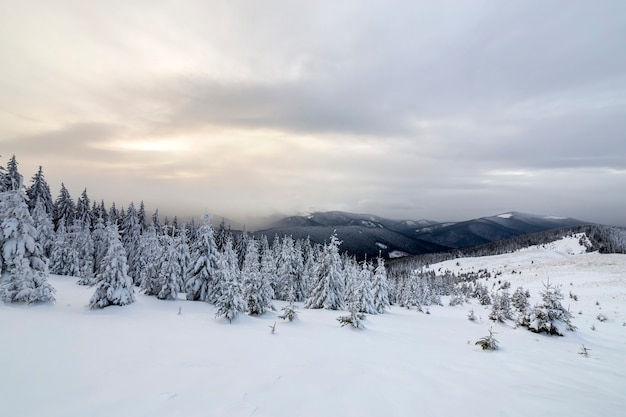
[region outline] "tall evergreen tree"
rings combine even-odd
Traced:
[[[18,171],[18,163],[14,154],[11,159],[8,161],[5,173],[2,178],[4,183],[2,187],[4,191],[16,191],[20,190],[23,186],[23,180],[21,175]]]
[[[106,254],[109,245],[108,238],[108,232],[106,228],[105,223],[102,217],[98,217],[95,223],[94,229],[92,233],[92,238],[94,249],[94,276],[98,276],[102,272],[100,268],[103,259]]]
[[[39,166],[39,170],[32,178],[32,184],[27,190],[28,202],[29,208],[32,214],[38,199],[40,200],[46,213],[52,219],[54,215],[54,205],[49,185],[47,183],[44,177],[43,171],[41,166]]]
[[[144,203],[143,200],[140,202],[140,206],[138,212],[137,211],[138,222],[142,233],[146,230],[147,226],[147,216]]]
[[[191,260],[190,253],[190,248],[186,224],[182,224],[179,229],[179,233],[174,238],[174,243],[177,261],[180,268],[178,275],[178,281],[179,291],[181,291],[185,288],[185,284],[188,280],[188,272]]]
[[[356,307],[358,312],[370,314],[378,314],[374,304],[374,299],[372,287],[372,273],[370,265],[366,258],[363,263],[359,274],[355,293]]]
[[[157,234],[157,235],[161,234],[162,230],[161,231],[162,227],[160,223],[158,209],[158,207],[153,214],[152,217],[152,226],[154,227]]]
[[[377,259],[377,265],[374,271],[373,286],[374,304],[376,311],[381,315],[390,305],[389,297],[390,287],[383,258],[379,256]]]
[[[7,302],[23,302],[27,303],[54,302],[54,290],[48,281],[48,267],[46,258],[37,239],[37,232],[26,202],[27,197],[23,190],[22,183],[11,184],[11,188],[15,185],[14,189],[0,193],[0,225],[1,229],[0,240],[2,250],[0,254],[0,300]]]
[[[215,286],[218,252],[214,238],[214,234],[209,215],[205,214],[202,219],[202,224],[198,230],[197,237],[195,241],[191,243],[191,253],[188,271],[188,278],[185,284],[186,297],[188,300],[213,301],[210,297],[213,292],[213,287]]]
[[[90,309],[103,308],[112,305],[126,305],[135,301],[134,291],[132,281],[127,272],[126,254],[119,235],[116,224],[108,226],[108,236],[109,246],[106,254],[102,262],[101,272],[97,277],[97,283],[96,290],[90,300]]]
[[[139,276],[140,272],[140,266],[138,260],[140,248],[140,244],[141,228],[135,208],[132,202],[129,205],[127,215],[123,218],[121,236],[122,242],[127,254],[128,269],[128,273],[136,285],[138,285],[140,280]]]
[[[159,287],[157,298],[164,300],[177,300],[178,292],[180,291],[179,280],[181,273],[181,267],[179,262],[177,249],[175,239],[165,234],[162,238],[162,245],[164,249],[158,277]]]
[[[259,259],[258,244],[256,240],[252,239],[247,242],[247,248],[242,271],[243,283],[243,292],[247,313],[253,315],[259,315],[272,308],[271,303],[273,296],[273,291],[267,278],[262,275]]]
[[[323,259],[310,295],[305,304],[305,308],[322,308],[334,310],[341,309],[343,305],[345,286],[343,277],[341,259],[339,253],[339,246],[341,242],[337,237],[336,232],[331,235],[329,243],[324,246],[324,252]]]
[[[46,257],[50,256],[52,245],[55,238],[54,227],[50,214],[46,210],[44,204],[41,199],[37,199],[35,206],[31,213],[37,232],[37,239],[39,242],[43,252]]]
[[[108,215],[108,220],[107,224],[113,224],[117,225],[119,222],[119,215],[120,217],[118,210],[117,210],[115,202],[113,202],[109,210]]]
[[[91,203],[89,198],[87,194],[87,189],[85,188],[82,193],[80,198],[78,200],[76,207],[76,218],[85,226],[90,228],[93,222],[91,208]]]
[[[78,256],[79,271],[78,276],[80,278],[78,282],[81,285],[92,285],[95,283],[94,266],[94,244],[88,222],[84,224],[82,220],[76,219],[70,230],[70,240]]]
[[[62,182],[60,192],[54,204],[54,219],[55,225],[58,230],[61,222],[63,222],[63,226],[67,229],[71,226],[76,216],[75,205],[71,197],[69,192]]]
[[[140,254],[139,260],[140,266],[140,275],[139,279],[141,289],[148,295],[157,295],[160,291],[158,278],[161,265],[161,260],[164,256],[161,242],[158,237],[155,228],[151,224],[141,237]]]
[[[78,277],[80,274],[80,267],[79,256],[67,231],[64,224],[64,221],[61,221],[51,248],[50,263],[50,270],[53,274]]]
[[[217,271],[217,290],[215,305],[217,309],[216,317],[224,317],[231,322],[239,312],[245,312],[246,306],[243,297],[240,279],[240,272],[238,266],[238,260],[235,252],[233,248],[231,239],[227,239],[224,249],[218,258]]]

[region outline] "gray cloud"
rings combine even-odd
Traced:
[[[0,138],[4,153],[14,153],[28,166],[43,164],[52,178],[100,190],[107,201],[143,198],[157,206],[199,213],[207,209],[244,215],[315,208],[368,211],[400,217],[462,218],[513,209],[565,215],[580,209],[579,217],[625,223],[615,214],[626,167],[626,56],[623,52],[625,6],[617,2],[563,2],[494,1],[398,2],[278,2],[271,9],[259,3],[190,2],[186,4],[116,3],[94,1],[85,6],[62,2],[52,10],[43,1],[37,8],[15,2],[13,19],[0,18],[0,45],[6,52],[5,76],[0,81]],[[580,202],[582,195],[590,195],[597,204]]]

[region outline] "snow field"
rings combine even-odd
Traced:
[[[367,416],[450,415],[513,416],[543,415],[592,416],[622,416],[626,407],[626,320],[626,256],[585,253],[572,238],[549,245],[492,257],[458,259],[429,266],[459,272],[482,269],[503,273],[486,281],[489,287],[498,280],[511,282],[510,294],[520,285],[530,290],[534,304],[544,281],[562,285],[563,305],[570,306],[578,330],[559,337],[534,334],[509,322],[497,325],[486,319],[491,307],[473,303],[452,307],[430,306],[428,314],[393,306],[385,315],[367,316],[364,329],[341,328],[336,318],[346,312],[323,310],[305,310],[299,302],[299,319],[290,323],[277,319],[284,302],[275,302],[277,310],[255,318],[241,314],[232,323],[215,317],[215,307],[203,302],[165,301],[139,294],[134,304],[89,311],[87,306],[94,289],[76,285],[74,277],[52,276],[49,282],[57,289],[55,306],[0,305],[1,352],[0,359],[0,414],[13,417],[24,416],[317,416],[350,415]],[[484,352],[474,344],[492,325],[502,349]],[[591,349],[589,358],[579,355],[582,345]],[[477,314],[476,323],[466,319],[470,308]],[[600,323],[595,316],[603,312],[609,320]],[[578,296],[578,301],[568,298],[569,291]],[[277,322],[275,335],[268,327]]]

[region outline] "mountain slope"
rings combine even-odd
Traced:
[[[409,416],[422,409],[435,416],[513,417],[555,415],[572,417],[621,416],[626,408],[626,358],[624,354],[626,285],[626,255],[587,253],[572,240],[493,257],[463,258],[432,266],[432,270],[473,271],[484,269],[511,283],[513,289],[522,284],[531,294],[531,303],[535,303],[546,279],[562,287],[578,330],[558,337],[532,333],[509,322],[495,324],[487,319],[490,307],[471,300],[464,305],[448,306],[449,297],[443,297],[444,306],[429,306],[430,315],[393,305],[386,314],[367,316],[364,329],[341,328],[336,318],[346,312],[304,309],[298,302],[299,319],[288,323],[277,318],[285,302],[275,301],[278,310],[257,317],[240,314],[232,323],[215,317],[214,305],[183,300],[164,301],[138,293],[136,304],[93,311],[86,306],[94,288],[76,285],[76,278],[52,275],[50,282],[57,290],[56,305],[25,306],[0,304],[0,328],[2,332],[0,398],[4,415],[15,417],[196,416],[328,416],[335,415],[382,416]],[[493,327],[501,349],[487,353],[474,344]],[[582,345],[591,350],[588,359],[580,354]],[[469,310],[475,311],[476,321],[466,320]],[[605,322],[597,319],[600,312],[606,316]],[[566,295],[569,291],[577,296],[576,301]],[[269,331],[277,322],[275,334]],[[495,280],[483,281],[490,286]]]
[[[313,243],[324,243],[335,230],[342,243],[341,250],[361,258],[366,254],[368,257],[377,256],[380,250],[384,257],[393,257],[399,255],[413,255],[437,252],[480,245],[530,233],[581,224],[585,223],[575,219],[544,216],[513,212],[455,223],[440,223],[428,220],[392,220],[369,214],[358,214],[336,211],[330,212],[318,212],[303,216],[291,216],[278,221],[270,228],[256,232],[257,235],[265,235],[271,240],[274,235],[288,235],[303,239],[309,237]]]

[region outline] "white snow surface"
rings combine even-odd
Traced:
[[[505,214],[500,214],[496,216],[500,218],[508,219],[514,216],[513,215],[512,213],[503,213]]]
[[[138,294],[135,304],[96,310],[86,308],[94,289],[76,285],[74,278],[54,276],[49,280],[57,290],[57,304],[40,306],[0,305],[1,350],[0,355],[0,414],[7,416],[120,416],[402,416],[417,415],[440,416],[623,416],[626,405],[626,256],[585,253],[575,237],[547,245],[498,256],[457,259],[429,266],[434,269],[461,271],[484,269],[502,274],[486,281],[490,286],[499,279],[511,281],[511,292],[520,284],[531,291],[533,304],[544,281],[562,285],[563,304],[570,307],[578,330],[561,337],[535,334],[509,323],[493,325],[487,318],[489,309],[474,302],[453,307],[430,306],[429,315],[393,306],[386,314],[367,317],[364,330],[341,328],[335,318],[345,312],[299,309],[299,318],[292,323],[281,321],[273,311],[260,317],[238,316],[232,323],[215,317],[215,307],[202,302],[164,301]],[[486,335],[492,325],[501,350],[484,352],[473,342]],[[591,349],[589,358],[579,355],[582,345]],[[471,308],[478,318],[474,323],[465,318]],[[609,320],[600,323],[595,317],[602,312]],[[569,290],[578,296],[578,302],[568,297]],[[275,334],[268,328],[276,322]],[[285,303],[275,302],[278,309]]]

